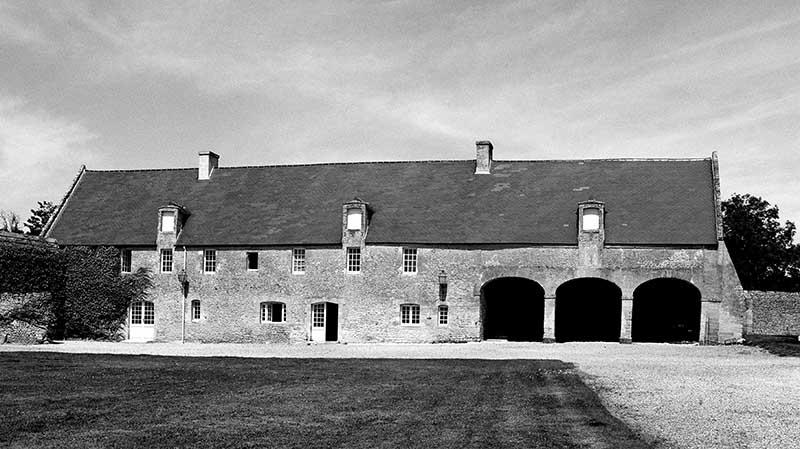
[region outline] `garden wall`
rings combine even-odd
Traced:
[[[765,335],[800,335],[800,292],[752,291],[745,291],[746,309],[746,329],[748,334]]]
[[[29,344],[42,342],[46,338],[48,327],[54,316],[52,309],[51,293],[46,292],[37,292],[33,293],[0,293],[0,344],[7,343]]]

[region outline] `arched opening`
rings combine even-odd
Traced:
[[[537,283],[528,279],[511,277],[495,279],[485,284],[481,290],[482,321],[483,339],[506,339],[512,341],[542,341],[544,333],[544,289]]]
[[[621,318],[621,290],[612,282],[598,278],[581,278],[567,281],[556,289],[555,332],[556,341],[562,342],[573,341],[619,341]]]
[[[632,326],[632,340],[639,342],[670,342],[699,341],[701,305],[701,293],[694,285],[684,280],[672,278],[658,278],[646,282],[637,287],[633,295]]]

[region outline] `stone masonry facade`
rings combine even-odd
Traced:
[[[203,248],[175,249],[173,273],[159,273],[158,252],[152,249],[132,250],[132,270],[141,266],[153,269],[156,286],[151,296],[155,307],[155,340],[165,341],[236,342],[302,342],[310,340],[311,304],[330,301],[339,305],[339,342],[415,342],[470,341],[482,339],[481,316],[481,288],[490,280],[507,277],[519,277],[537,281],[545,290],[545,340],[553,339],[556,290],[563,283],[576,278],[596,277],[613,282],[622,290],[621,341],[631,341],[633,291],[644,282],[659,278],[683,279],[694,285],[701,293],[700,341],[705,342],[724,342],[741,338],[745,308],[739,282],[724,246],[721,242],[719,249],[604,248],[598,262],[586,265],[580,249],[559,247],[455,248],[418,247],[418,274],[402,273],[403,246],[366,245],[362,252],[362,269],[360,273],[346,273],[346,253],[342,247],[306,247],[306,274],[292,274],[292,248],[216,248],[216,272],[203,272]],[[259,314],[261,302],[280,302],[286,304],[286,321],[281,323],[261,323]],[[421,317],[419,325],[401,325],[399,307],[403,304],[419,304]],[[447,297],[440,301],[437,276],[443,270],[448,274]],[[189,285],[185,301],[176,275],[185,265]],[[258,251],[258,270],[247,270],[246,253]],[[438,307],[448,306],[448,325],[438,325]],[[194,321],[189,306],[194,299],[200,301],[200,318]],[[185,320],[185,336],[181,334]]]

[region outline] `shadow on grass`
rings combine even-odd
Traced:
[[[337,447],[360,448],[391,447],[480,448],[567,448],[590,447],[638,448],[654,447],[605,410],[595,393],[582,382],[574,365],[552,360],[419,360],[198,358],[44,353],[1,353],[0,358],[0,406],[3,418],[0,422],[0,447],[165,447],[188,446],[226,447]]]
[[[796,336],[783,336],[761,335],[748,335],[745,340],[746,345],[759,347],[773,354],[783,356],[800,357],[800,343]]]

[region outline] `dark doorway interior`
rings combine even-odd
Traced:
[[[701,295],[698,289],[687,281],[671,278],[663,278],[649,281],[642,284],[634,292],[632,319],[632,340],[638,342],[699,342],[701,305]]]
[[[544,333],[543,327],[544,319],[544,290],[539,284],[531,280],[522,278],[500,278],[491,281],[482,287],[482,309],[483,335],[484,339],[506,339],[512,341],[542,341]]]
[[[326,335],[325,340],[328,341],[338,341],[338,304],[328,302],[330,303],[326,303],[326,326],[325,333]]]
[[[619,341],[621,318],[621,290],[612,282],[597,278],[581,278],[568,281],[560,286],[556,292],[555,331],[555,340],[561,342],[574,341]]]

